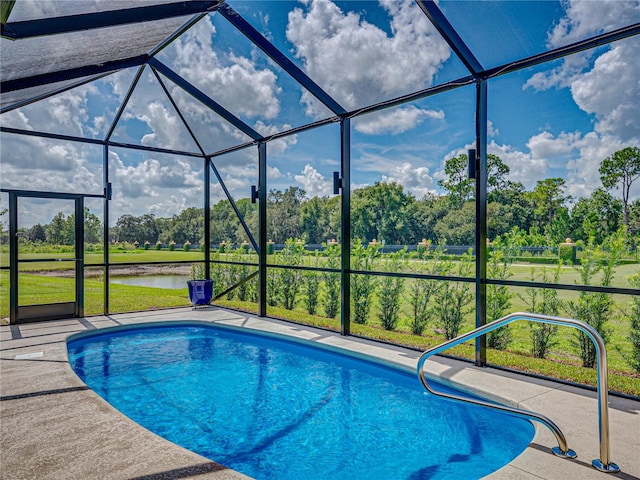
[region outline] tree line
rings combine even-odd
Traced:
[[[603,160],[599,170],[602,184],[590,196],[574,199],[567,193],[565,180],[558,177],[539,180],[530,191],[521,183],[508,180],[510,169],[498,156],[488,155],[487,233],[490,240],[504,235],[515,227],[529,234],[528,241],[533,245],[556,245],[568,239],[586,241],[593,237],[598,244],[625,225],[629,247],[640,244],[640,200],[630,200],[630,187],[640,176],[640,147],[628,147]],[[395,245],[413,245],[425,239],[435,244],[472,245],[475,240],[475,181],[467,178],[467,156],[463,154],[445,161],[445,179],[438,182],[446,193],[442,195],[431,194],[417,199],[396,182],[382,182],[354,190],[351,197],[351,229],[353,238]],[[290,238],[299,238],[310,244],[320,244],[330,239],[340,239],[340,200],[339,196],[307,198],[305,190],[292,186],[283,191],[271,190],[267,197],[267,223],[268,239],[282,245]],[[139,216],[127,214],[121,216],[109,232],[111,242],[166,243],[202,243],[204,236],[204,208],[189,207],[173,217],[159,218],[150,213]],[[223,199],[211,207],[211,244],[224,242],[238,244],[248,241],[248,236],[229,201]],[[72,244],[75,218],[59,212],[49,225],[36,225],[22,232],[24,239],[55,244]],[[257,235],[258,209],[247,197],[235,202],[248,230]],[[103,225],[97,216],[85,209],[85,242],[101,243]],[[612,190],[621,190],[621,199],[612,195]]]

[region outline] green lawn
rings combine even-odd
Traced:
[[[595,371],[581,367],[577,351],[573,344],[574,329],[560,326],[557,345],[553,348],[548,361],[530,357],[530,334],[527,322],[512,323],[513,341],[506,352],[489,351],[488,357],[490,362],[508,367],[588,384],[595,384]],[[640,376],[633,373],[626,359],[631,352],[629,320],[624,316],[632,297],[627,295],[614,295],[615,307],[608,324],[612,331],[611,340],[607,347],[609,363],[611,389],[640,396]],[[74,300],[74,279],[61,276],[37,274],[45,270],[62,270],[69,267],[63,262],[21,263],[21,271],[28,272],[20,275],[20,304],[41,304]],[[111,313],[146,310],[189,305],[187,289],[174,290],[123,285],[111,283],[110,288],[110,309]],[[372,308],[367,325],[352,325],[352,331],[357,334],[420,348],[427,348],[443,341],[443,336],[438,330],[438,319],[432,318],[423,336],[410,335],[410,307],[405,301],[402,306],[401,319],[396,331],[390,332],[382,329],[378,316],[377,296],[373,295]],[[146,262],[197,261],[204,259],[202,252],[140,250],[133,252],[113,253],[110,258],[113,263]],[[303,296],[299,295],[297,306],[293,311],[269,306],[268,315],[339,330],[339,321],[304,312]],[[100,274],[85,278],[85,311],[87,315],[103,313],[104,285]],[[9,316],[9,271],[0,271],[0,319]],[[639,265],[621,265],[616,270],[612,286],[629,288],[630,284],[625,278],[639,271]],[[532,267],[539,278],[544,265],[511,265],[512,280],[530,280]],[[513,296],[510,311],[527,311],[525,287],[510,287]],[[580,283],[579,271],[571,267],[563,267],[560,282],[566,284]],[[218,303],[256,313],[257,305],[247,302],[225,300]],[[566,304],[561,316],[572,317],[565,301],[579,297],[579,292],[559,290],[559,296]],[[475,318],[470,304],[461,332],[473,330]],[[463,356],[471,356],[473,351],[461,345],[454,353]],[[87,262],[102,262],[102,255],[87,255]],[[422,264],[415,260],[410,262],[412,271],[421,270]],[[35,253],[29,258],[51,258],[51,254]],[[255,254],[240,257],[243,261],[256,262]],[[219,259],[238,260],[239,256],[219,255]],[[406,279],[405,292],[408,284],[416,280]]]

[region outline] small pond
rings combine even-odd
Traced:
[[[187,289],[187,284],[186,283],[189,277],[186,275],[181,275],[170,274],[166,275],[149,275],[127,276],[110,277],[110,282],[115,283],[136,286],[141,286],[168,289]]]

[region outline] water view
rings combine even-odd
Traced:
[[[189,277],[186,275],[180,275],[171,274],[167,275],[147,275],[111,277],[110,282],[115,283],[136,286],[141,286],[168,289],[186,289],[187,287],[186,283]]]

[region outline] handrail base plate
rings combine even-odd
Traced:
[[[570,449],[567,449],[567,451],[562,451],[559,446],[556,446],[551,449],[554,454],[555,455],[562,458],[566,458],[575,459],[577,456],[576,452]]]
[[[592,466],[598,470],[602,472],[609,473],[618,473],[620,470],[618,466],[614,463],[610,463],[606,465],[602,463],[603,462],[599,459],[594,459],[592,462]]]

